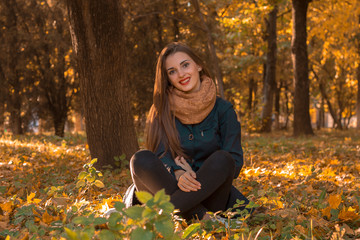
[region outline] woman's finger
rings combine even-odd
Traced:
[[[194,178],[194,177],[190,175],[192,173],[188,172],[189,173],[184,176],[187,180],[190,185],[195,187],[199,189],[201,188],[201,183]]]
[[[185,192],[189,192],[192,191],[186,188],[186,185],[183,184],[179,182],[178,181],[178,186],[180,189],[181,190]]]
[[[187,190],[193,191],[197,191],[197,190],[201,189],[201,185],[200,182],[199,182],[191,176],[189,172],[185,172],[179,179],[179,183],[181,187]]]
[[[187,164],[187,162],[185,158],[184,157],[180,157],[179,160],[181,163],[186,164]]]

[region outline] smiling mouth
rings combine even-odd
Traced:
[[[181,85],[185,85],[190,81],[190,77],[188,77],[186,78],[179,81],[179,82]]]

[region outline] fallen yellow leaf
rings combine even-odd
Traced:
[[[332,194],[331,196],[330,194],[328,201],[330,205],[330,206],[332,209],[336,209],[338,208],[340,204],[342,199],[341,198],[341,194]]]
[[[358,219],[359,219],[359,215],[356,212],[347,210],[345,208],[341,210],[338,216],[339,219],[343,221],[354,221]]]
[[[30,195],[27,195],[27,203],[31,203],[33,198],[35,197],[35,193],[31,192],[33,193],[30,193]]]
[[[5,212],[11,212],[13,208],[13,202],[10,201],[2,204],[0,204],[1,209]]]
[[[46,212],[48,211],[45,211],[44,215],[43,213],[42,221],[47,224],[51,223],[53,221],[53,217]]]
[[[329,220],[331,217],[331,207],[330,206],[322,210],[322,214],[328,218]]]

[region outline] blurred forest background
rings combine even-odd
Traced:
[[[293,129],[294,134],[312,134],[312,129],[331,128],[343,129],[359,127],[360,31],[360,3],[355,0],[342,1],[332,0],[319,1],[259,0],[234,1],[226,0],[178,0],[106,1],[102,7],[85,4],[81,1],[3,0],[0,4],[0,131],[21,134],[29,132],[39,133],[53,131],[55,135],[63,137],[65,131],[85,131],[85,117],[89,125],[99,120],[90,117],[97,113],[91,109],[90,102],[96,102],[110,95],[114,104],[124,104],[132,107],[129,111],[118,108],[108,116],[99,125],[106,125],[113,116],[115,122],[120,119],[114,115],[129,114],[133,117],[138,134],[143,131],[146,115],[152,103],[155,64],[158,54],[167,43],[174,41],[182,41],[194,48],[207,62],[218,85],[220,95],[233,103],[245,132],[269,132],[273,130]],[[105,53],[115,47],[122,49],[113,53],[122,59],[116,69],[104,60],[107,55],[98,62],[91,60],[99,56],[96,51]],[[88,42],[87,48],[81,47],[84,42],[80,36],[89,32],[91,28],[95,29],[97,24],[101,26],[95,31],[95,43]],[[85,74],[93,66],[101,65],[101,60],[104,64],[92,79]],[[296,104],[305,110],[305,115],[296,117]],[[84,28],[79,28],[77,16],[83,16]],[[296,38],[305,40],[305,45],[298,44]],[[81,86],[81,77],[90,84]],[[96,17],[86,22],[86,14]],[[303,131],[300,125],[312,125]],[[88,97],[94,92],[99,92],[94,98]],[[111,32],[120,32],[115,37]],[[118,88],[125,89],[113,93]]]

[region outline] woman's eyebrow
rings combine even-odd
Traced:
[[[181,65],[185,62],[190,60],[186,59],[184,60],[181,62],[180,61],[180,65]],[[169,70],[174,69],[174,67],[171,67],[166,70]]]
[[[181,66],[184,62],[188,61],[190,61],[186,59],[184,60],[180,63]]]

